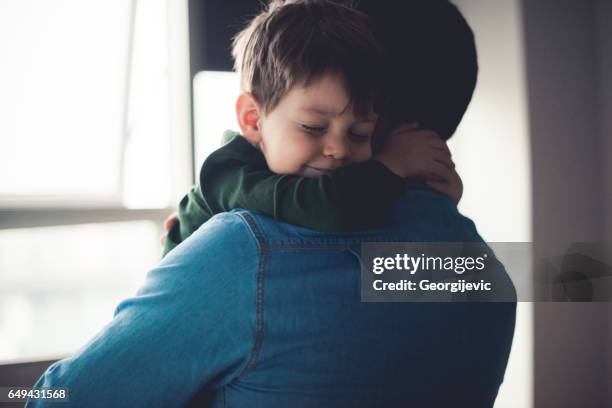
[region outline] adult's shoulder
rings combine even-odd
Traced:
[[[260,250],[260,244],[245,216],[246,210],[234,210],[215,215],[205,223],[164,258],[163,263],[172,263],[212,265],[216,264],[234,264],[245,261],[250,258],[250,263]]]
[[[397,202],[392,213],[392,223],[406,231],[415,232],[419,235],[423,235],[422,240],[429,238],[433,241],[482,241],[475,224],[471,219],[460,212],[455,202],[447,196],[430,190],[408,190]]]

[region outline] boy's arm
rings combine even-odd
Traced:
[[[406,130],[401,127],[393,133],[388,150],[399,152],[399,154],[378,157],[374,160],[342,167],[315,178],[275,174],[270,171],[261,152],[252,146],[243,137],[235,137],[231,142],[211,154],[204,163],[200,176],[200,186],[195,187],[181,202],[178,213],[178,222],[172,226],[164,246],[164,255],[198,228],[213,215],[236,208],[249,209],[289,223],[327,232],[344,232],[362,230],[383,225],[391,205],[403,193],[405,185],[404,177],[428,170],[432,174],[442,175],[448,181],[450,171],[429,156],[433,147],[440,149],[444,143],[427,134],[424,140],[411,139],[420,149],[405,145]],[[438,185],[428,184],[433,188],[446,193],[442,187],[458,184],[435,181]]]
[[[274,174],[268,168],[262,153],[241,137],[236,138],[224,149],[220,149],[208,158],[203,167],[200,177],[204,199],[214,214],[236,208],[250,209],[289,223],[327,232],[345,232],[367,229],[384,225],[389,209],[405,188],[404,177],[417,177],[436,182],[428,183],[431,188],[447,194],[458,201],[461,189],[459,178],[456,174],[447,146],[433,131],[417,130],[414,124],[399,127],[392,132],[383,152],[370,161],[354,164],[336,169],[316,178]],[[448,186],[459,186],[459,191],[451,192]]]
[[[262,163],[241,162],[237,160],[222,160],[207,163],[202,172],[201,183],[205,186],[203,191],[205,200],[215,213],[238,208],[253,210],[289,223],[327,232],[343,232],[360,230],[383,225],[389,207],[400,195],[404,189],[404,179],[394,174],[378,161],[372,160],[339,168],[315,178],[310,178],[293,175],[281,175],[273,173]]]
[[[390,172],[384,165],[375,160],[340,168],[314,179],[299,176],[275,174],[268,169],[264,162],[251,160],[247,162],[235,159],[216,159],[212,158],[203,165],[201,178],[204,188],[197,184],[181,201],[176,214],[176,222],[172,223],[163,242],[162,257],[189,236],[215,214],[237,208],[249,209],[289,223],[327,232],[339,232],[371,228],[382,224],[388,207],[403,192],[404,180]]]
[[[200,186],[196,185],[186,194],[180,202],[176,214],[177,222],[173,223],[164,239],[163,244],[162,257],[175,247],[188,237],[203,224],[214,215],[207,203],[204,201]]]

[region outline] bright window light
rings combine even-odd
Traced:
[[[167,0],[130,1],[126,0],[91,1],[75,0],[46,1],[42,0],[1,0],[0,5],[0,113],[0,205],[15,207],[25,205],[53,206],[108,205],[132,208],[162,208],[169,206],[171,187],[169,109]]]
[[[72,354],[112,319],[115,308],[122,299],[133,295],[144,280],[145,273],[158,263],[161,250],[159,239],[164,208],[176,204],[170,197],[173,184],[187,183],[175,174],[191,172],[191,164],[172,154],[174,149],[188,145],[189,133],[175,131],[171,141],[170,108],[177,116],[188,110],[187,102],[170,98],[170,81],[188,75],[188,47],[186,3],[169,0],[54,0],[0,0],[0,214],[17,214],[18,222],[0,218],[0,363],[50,359]],[[27,217],[32,213],[45,225],[59,225],[41,228]],[[159,208],[163,211],[131,211],[138,208]],[[175,119],[173,124],[176,128],[189,120]],[[129,221],[134,217],[150,216],[146,221]],[[189,93],[186,80],[183,93]]]
[[[213,151],[221,146],[222,133],[226,130],[239,130],[236,118],[235,109],[236,99],[240,91],[239,76],[236,72],[202,71],[195,76],[193,85],[194,93],[194,117],[196,180],[199,176],[199,172],[205,158]]]
[[[132,54],[128,112],[127,136],[124,169],[124,184],[122,190],[122,202],[128,208],[163,208],[176,203],[170,203],[171,185],[170,150],[168,59],[168,44],[166,0],[148,0],[138,2],[134,34],[134,45]]]
[[[111,320],[114,309],[121,299],[134,295],[148,270],[158,262],[159,245],[157,225],[149,221],[95,224],[4,230],[0,230],[0,362],[54,358],[72,353]]]
[[[32,0],[3,0],[0,4],[0,48],[2,55],[0,66],[0,110],[2,117],[0,124],[0,194],[29,195],[111,195],[115,193],[119,172],[123,103],[126,70],[129,11],[130,2],[123,0],[111,0],[100,2],[73,0],[50,1]]]

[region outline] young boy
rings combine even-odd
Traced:
[[[236,101],[236,113],[242,135],[226,131],[224,146],[211,154],[203,164],[198,184],[180,202],[176,223],[170,227],[164,243],[163,256],[215,214],[237,208],[246,208],[297,225],[328,232],[345,232],[382,226],[392,204],[405,189],[405,177],[416,177],[428,180],[430,186],[458,201],[461,194],[461,183],[445,143],[434,132],[418,130],[416,123],[400,126],[389,134],[381,150],[372,155],[373,134],[380,139],[380,131],[373,105],[379,91],[383,60],[381,50],[371,33],[367,17],[353,8],[323,0],[294,0],[290,1],[274,1],[235,38],[233,49],[236,70],[241,74],[242,93]]]

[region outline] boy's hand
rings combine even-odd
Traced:
[[[459,202],[462,196],[463,190],[463,184],[461,179],[457,172],[453,169],[449,172],[448,179],[439,179],[436,177],[429,178],[425,180],[427,185],[433,189],[447,195],[448,196],[453,199],[455,203]]]
[[[457,202],[461,197],[463,189],[461,180],[455,170],[455,165],[451,158],[451,154],[445,142],[433,130],[420,130],[417,123],[411,123],[397,127],[391,132],[381,152],[373,157],[382,163],[391,171],[402,178],[415,177],[425,180],[429,186],[435,190],[448,195]]]
[[[164,244],[166,235],[178,220],[178,216],[176,212],[173,212],[165,219],[163,223],[163,228],[167,232],[160,237],[160,242],[163,247]]]

